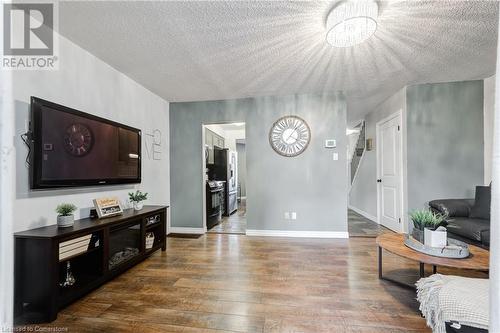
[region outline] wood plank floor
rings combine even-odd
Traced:
[[[220,223],[209,230],[208,233],[215,233],[238,234],[245,234],[247,225],[246,218],[246,200],[244,199],[238,203],[238,210],[229,217],[225,216]]]
[[[247,230],[247,225],[246,210],[245,206],[240,205],[237,211],[230,216],[224,216],[219,224],[213,227],[212,229],[208,230],[209,233],[222,234],[237,234],[244,235]]]
[[[430,332],[419,314],[414,292],[378,279],[376,246],[374,238],[332,239],[303,239],[256,237],[222,234],[207,234],[197,239],[183,238],[168,238],[167,252],[158,253],[60,312],[57,320],[46,326],[67,327],[69,332],[225,332]],[[413,280],[417,275],[417,264],[386,253],[384,257],[385,272],[401,279]],[[485,278],[481,272],[473,275]]]
[[[370,237],[375,238],[380,235],[387,232],[391,232],[389,229],[375,222],[371,221],[363,216],[350,209],[348,211],[348,230],[350,237]]]

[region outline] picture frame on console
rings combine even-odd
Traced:
[[[104,198],[98,198],[93,200],[94,206],[97,212],[98,218],[104,218],[119,215],[123,213],[123,209],[120,203],[120,200],[116,197],[106,197]]]

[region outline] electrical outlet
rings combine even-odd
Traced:
[[[287,220],[291,219],[290,218],[290,213],[289,212],[285,212],[284,214],[284,218]]]
[[[292,212],[291,214],[291,218],[292,220],[296,220],[297,218],[297,213],[296,212]]]

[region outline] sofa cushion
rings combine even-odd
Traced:
[[[475,202],[471,209],[470,216],[472,218],[484,219],[489,220],[490,218],[491,190],[492,189],[488,186],[476,186]]]
[[[436,211],[449,217],[469,217],[471,207],[474,203],[474,199],[443,199],[439,200],[434,200],[429,202],[429,206]]]
[[[482,242],[485,238],[485,232],[488,232],[489,236],[490,224],[488,220],[481,219],[477,219],[458,217],[449,220],[446,228],[450,232],[466,238],[471,239],[478,242]]]
[[[481,242],[484,246],[489,247],[490,245],[490,230],[487,230],[482,233],[482,240]]]

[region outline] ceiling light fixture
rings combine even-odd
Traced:
[[[334,7],[327,16],[326,24],[327,32],[326,39],[329,44],[335,47],[348,47],[356,45],[364,41],[373,35],[377,28],[378,6],[376,2],[372,0],[351,0],[342,2]]]

